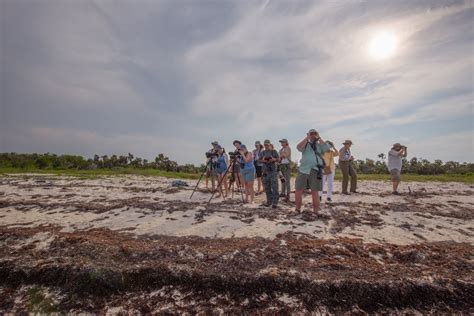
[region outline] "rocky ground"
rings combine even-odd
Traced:
[[[359,194],[348,196],[335,195],[333,203],[324,202],[319,216],[294,215],[289,212],[294,207],[293,203],[283,203],[275,210],[260,206],[264,196],[258,196],[256,203],[242,205],[238,192],[229,200],[215,199],[207,204],[210,194],[201,189],[189,200],[192,188],[171,188],[169,179],[132,176],[83,179],[31,174],[0,177],[0,312],[89,312],[113,314],[135,312],[241,313],[311,312],[320,313],[426,312],[433,311],[474,313],[474,285],[472,273],[474,266],[474,203],[472,186],[458,183],[403,183],[403,196],[390,196],[390,182],[361,181]],[[305,199],[306,209],[310,208],[308,195]]]

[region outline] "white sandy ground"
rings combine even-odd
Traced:
[[[318,220],[310,222],[305,221],[299,216],[288,216],[286,211],[293,209],[294,205],[280,205],[281,210],[273,221],[254,214],[249,216],[254,222],[246,223],[237,218],[235,212],[254,211],[264,200],[264,195],[257,196],[254,204],[234,205],[222,204],[222,211],[206,214],[203,221],[195,220],[195,215],[204,209],[210,193],[196,192],[190,201],[189,196],[196,181],[187,181],[191,187],[170,194],[161,191],[169,186],[172,180],[158,177],[126,176],[103,177],[99,179],[82,179],[49,175],[10,175],[0,178],[0,201],[40,201],[44,203],[61,203],[61,206],[53,210],[35,206],[27,206],[17,205],[0,208],[0,225],[13,226],[36,226],[44,224],[62,225],[64,231],[85,230],[95,228],[109,228],[113,230],[124,230],[138,234],[181,236],[226,237],[260,237],[271,238],[278,234],[288,231],[307,233],[322,239],[342,237],[359,238],[366,242],[385,242],[397,244],[407,244],[425,241],[439,241],[474,242],[474,220],[434,215],[424,217],[414,212],[396,212],[389,209],[383,209],[385,205],[396,203],[413,203],[426,209],[435,208],[443,212],[456,212],[463,208],[474,212],[473,186],[457,183],[418,182],[402,183],[401,192],[408,192],[408,185],[414,193],[423,193],[414,198],[405,195],[400,197],[390,195],[390,182],[378,181],[359,181],[360,194],[345,196],[337,194],[333,197],[334,203],[342,202],[361,203],[355,211],[379,216],[383,221],[383,225],[376,227],[361,223],[345,228],[340,232],[334,232],[331,228],[336,224],[328,205],[323,201],[321,214],[332,216],[329,221]],[[67,205],[71,203],[99,203],[104,205],[131,198],[135,198],[141,201],[158,202],[168,206],[152,210],[125,206],[98,214],[91,211],[76,211]],[[35,242],[37,247],[47,247],[49,239],[48,235],[38,235]],[[193,202],[169,214],[168,207],[178,202]],[[339,205],[332,210],[350,212],[353,206]],[[223,201],[220,197],[210,202],[218,206]],[[306,196],[303,203],[309,208],[310,196]],[[335,191],[340,190],[340,182],[335,182]],[[233,199],[238,202],[240,195],[236,192]],[[151,193],[143,190],[162,189]],[[271,208],[264,212],[273,212]]]

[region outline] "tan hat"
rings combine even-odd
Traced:
[[[352,145],[353,144],[351,140],[344,140],[346,141],[342,144],[346,145],[344,144],[348,144]]]
[[[284,138],[284,139],[279,140],[280,143],[284,143],[288,144],[288,140]]]

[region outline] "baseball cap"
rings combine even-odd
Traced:
[[[280,143],[288,143],[288,140],[284,138],[284,139],[279,140]]]

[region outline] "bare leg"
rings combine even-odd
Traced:
[[[301,211],[302,203],[302,198],[303,190],[295,190],[295,196],[296,210]]]
[[[227,177],[224,177],[223,181],[221,182],[224,184],[225,192],[225,196],[227,197],[229,193],[229,192],[227,184]]]
[[[393,186],[393,192],[397,192],[399,183],[401,182],[397,181],[394,181],[392,182]]]
[[[313,207],[313,211],[316,212],[320,211],[320,207],[319,194],[318,190],[311,190],[312,199]]]
[[[250,199],[250,203],[253,203],[254,197],[254,181],[250,181],[252,182],[249,182]]]

